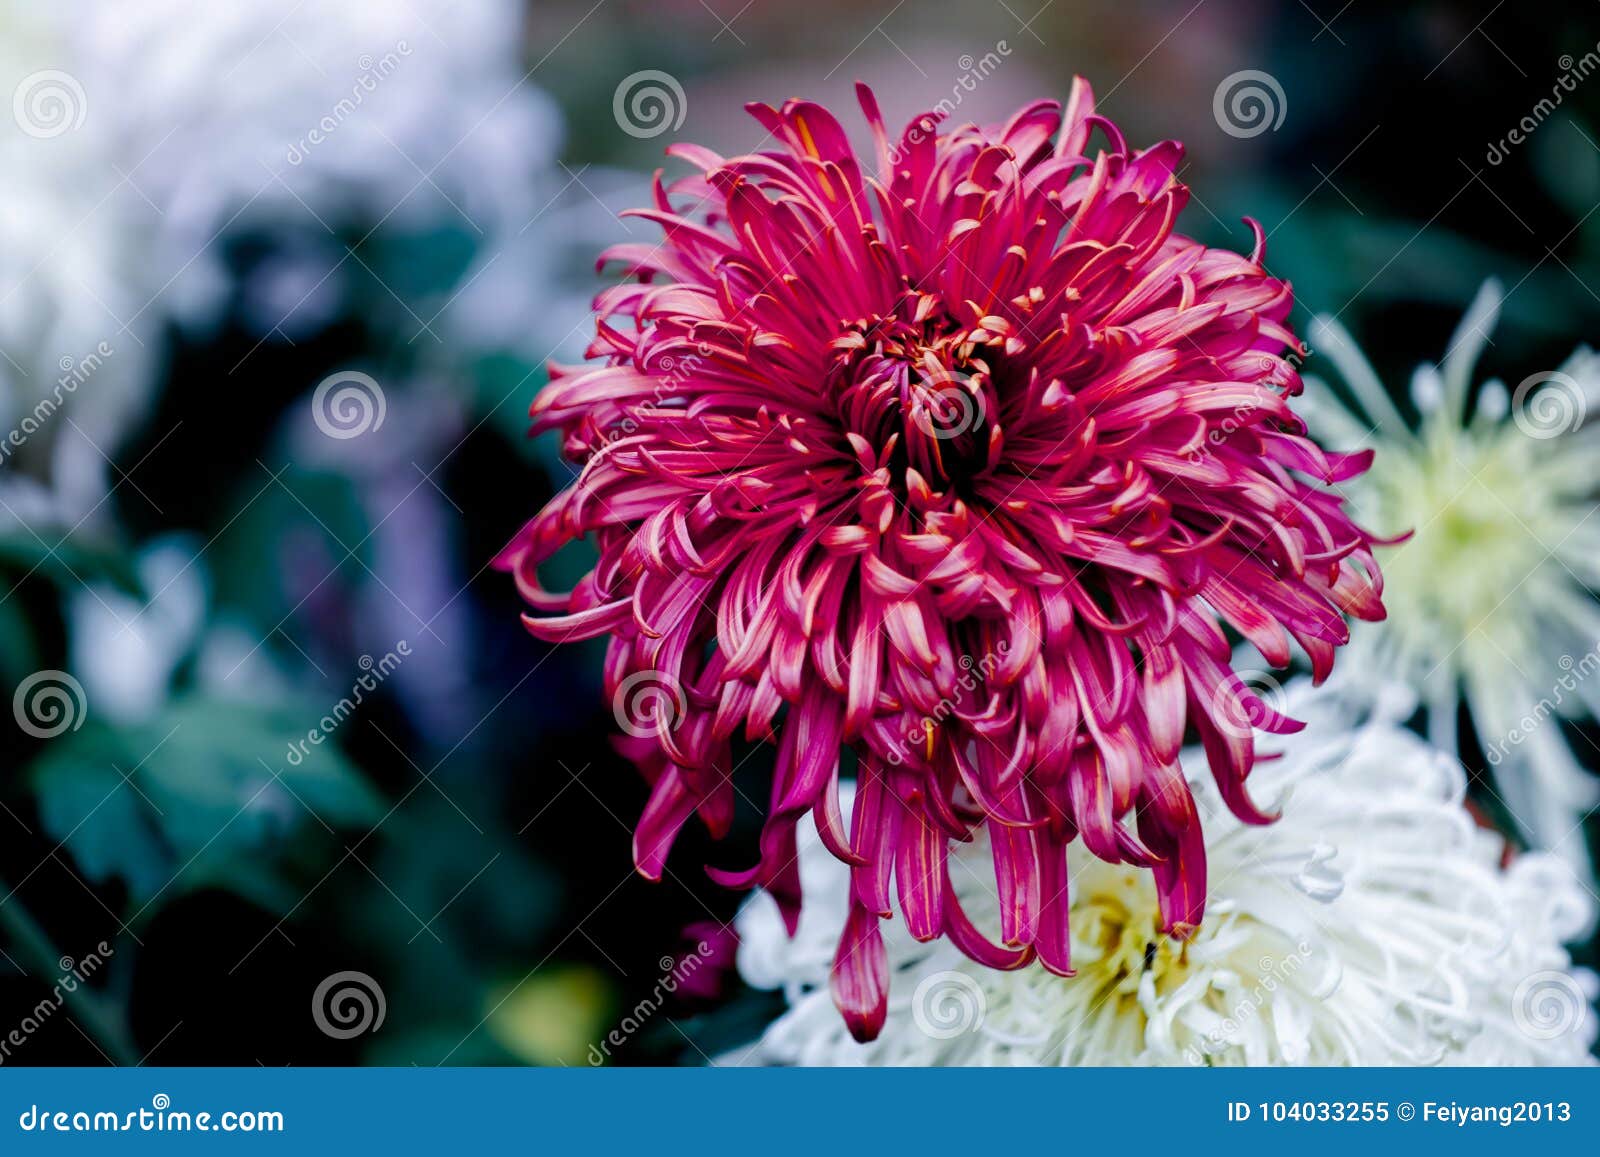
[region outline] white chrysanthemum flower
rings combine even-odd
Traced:
[[[1224,808],[1205,774],[1190,775],[1206,826],[1211,878],[1207,920],[1186,944],[1162,936],[1155,892],[1146,874],[1070,851],[1074,977],[1066,980],[1034,964],[1013,973],[984,969],[942,941],[917,944],[897,921],[885,926],[891,981],[888,1021],[878,1041],[858,1045],[831,1004],[827,977],[845,912],[846,869],[804,824],[800,849],[804,902],[797,936],[788,939],[772,899],[756,895],[738,917],[740,972],[755,987],[784,989],[790,1008],[750,1048],[729,1054],[726,1062],[820,1065],[1517,1065],[1586,1063],[1594,1031],[1587,976],[1575,973],[1561,944],[1589,919],[1589,900],[1564,863],[1544,854],[1526,854],[1502,868],[1503,840],[1476,825],[1464,806],[1465,776],[1457,763],[1389,719],[1359,719],[1335,696],[1306,697],[1299,682],[1289,687],[1290,709],[1311,721],[1306,732],[1283,741],[1286,758],[1260,767],[1251,780],[1257,796],[1280,803],[1284,818],[1269,826],[1243,826]],[[987,845],[981,838],[952,855],[952,877],[964,907],[992,932],[999,916]],[[1185,752],[1185,768],[1203,773],[1203,757]]]
[[[1337,450],[1376,449],[1372,469],[1344,487],[1361,522],[1381,535],[1413,534],[1407,541],[1380,553],[1389,618],[1379,631],[1357,625],[1352,670],[1383,670],[1413,687],[1427,709],[1429,736],[1444,750],[1457,750],[1456,719],[1462,694],[1494,774],[1494,787],[1525,834],[1540,847],[1558,851],[1583,870],[1588,861],[1582,820],[1600,798],[1600,784],[1577,760],[1555,719],[1600,716],[1600,603],[1600,519],[1594,518],[1600,486],[1600,425],[1584,425],[1585,412],[1600,399],[1600,356],[1581,348],[1557,371],[1531,375],[1511,392],[1498,380],[1473,390],[1472,372],[1499,314],[1502,290],[1492,281],[1481,290],[1457,329],[1441,364],[1417,369],[1410,390],[1420,422],[1408,423],[1346,331],[1330,318],[1313,322],[1311,344],[1337,367],[1358,408],[1347,407],[1324,382],[1308,375],[1305,415],[1312,428]]]
[[[204,320],[231,290],[225,240],[263,227],[272,230],[277,250],[242,287],[244,312],[263,333],[279,327],[288,333],[320,323],[345,289],[369,275],[397,281],[368,251],[346,252],[371,232],[452,229],[474,238],[515,237],[549,199],[560,140],[559,114],[545,93],[526,83],[520,6],[513,0],[347,0],[339,5],[207,0],[65,0],[58,7],[56,55],[82,86],[91,119],[109,127],[116,149],[106,158],[148,202],[155,225],[151,274],[169,312],[186,320]],[[406,300],[420,330],[442,304]]]

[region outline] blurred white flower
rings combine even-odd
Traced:
[[[368,276],[358,244],[370,231],[458,230],[477,238],[515,235],[539,211],[560,144],[559,114],[544,93],[526,82],[520,6],[512,0],[353,0],[335,5],[203,0],[70,0],[61,6],[59,29],[91,105],[91,115],[109,123],[119,165],[158,218],[154,287],[183,319],[202,320],[227,297],[226,240],[265,227],[274,231],[274,253],[253,269],[241,303],[262,333],[318,325],[345,284]],[[407,300],[419,334],[435,309]],[[300,229],[298,242],[281,231]]]
[[[173,675],[194,646],[204,619],[208,599],[204,571],[194,566],[198,544],[182,534],[155,539],[138,555],[136,569],[140,583],[150,597],[142,601],[107,584],[80,585],[71,592],[68,603],[72,666],[82,681],[96,712],[120,723],[132,723],[150,717],[165,704]]]
[[[66,601],[71,663],[97,716],[121,724],[135,724],[153,717],[167,705],[178,671],[193,663],[192,687],[212,697],[261,703],[283,700],[291,688],[260,641],[244,626],[225,617],[211,622],[211,584],[201,541],[183,532],[153,537],[138,554],[133,565],[144,597],[137,597],[104,582],[78,584]]]
[[[338,4],[283,4],[267,0],[62,0],[45,6],[0,0],[0,169],[7,177],[0,209],[0,415],[10,427],[32,418],[27,445],[7,447],[7,461],[26,462],[67,496],[69,511],[89,513],[107,490],[108,460],[133,431],[154,394],[166,322],[204,328],[230,310],[262,337],[295,339],[352,306],[398,318],[390,329],[437,363],[439,350],[513,349],[543,363],[588,307],[559,274],[564,240],[580,243],[621,228],[597,198],[611,177],[559,169],[560,119],[554,104],[527,79],[521,5],[514,0],[351,0]],[[64,388],[58,379],[90,357],[93,372]],[[410,247],[381,256],[381,243],[397,238]]]
[[[1306,732],[1284,739],[1285,758],[1256,770],[1252,793],[1281,805],[1283,818],[1268,827],[1241,826],[1218,799],[1197,751],[1183,757],[1206,824],[1211,873],[1207,919],[1187,944],[1162,936],[1154,891],[1145,874],[1070,852],[1074,978],[1063,979],[1035,965],[1004,973],[975,965],[945,941],[917,944],[897,921],[885,927],[892,994],[887,1024],[877,1042],[856,1044],[831,1005],[827,978],[844,911],[848,869],[825,851],[813,829],[803,824],[800,851],[805,900],[797,936],[788,940],[771,897],[754,896],[738,917],[740,972],[755,987],[784,989],[790,1007],[748,1050],[734,1050],[724,1063],[832,1065],[1515,1065],[1584,1063],[1595,1031],[1587,976],[1574,973],[1562,944],[1590,919],[1590,901],[1561,860],[1532,853],[1501,867],[1503,840],[1476,825],[1463,805],[1466,778],[1458,764],[1391,720],[1361,715],[1337,695],[1310,695],[1301,681],[1287,688],[1290,710],[1310,722]],[[963,905],[990,934],[999,924],[989,849],[982,838],[952,855],[952,878]]]
[[[1374,627],[1357,624],[1351,672],[1384,671],[1406,682],[1420,696],[1432,741],[1444,750],[1458,750],[1457,717],[1462,695],[1493,774],[1493,787],[1527,838],[1585,870],[1589,864],[1582,821],[1600,798],[1600,781],[1584,769],[1562,732],[1560,719],[1594,719],[1600,710],[1600,519],[1593,518],[1600,489],[1600,421],[1584,423],[1586,411],[1600,400],[1600,358],[1584,347],[1556,371],[1531,375],[1511,392],[1498,380],[1473,389],[1473,370],[1499,315],[1502,289],[1492,281],[1483,287],[1459,325],[1440,366],[1423,365],[1413,376],[1410,395],[1421,422],[1407,422],[1347,332],[1334,320],[1319,317],[1311,329],[1311,346],[1335,365],[1357,406],[1349,406],[1323,381],[1307,376],[1306,420],[1334,449],[1377,451],[1370,471],[1344,487],[1362,524],[1384,535],[1413,534],[1407,541],[1380,553],[1389,620]]]
[[[5,174],[4,196],[0,196],[0,470],[28,463],[40,474],[68,475],[62,499],[80,516],[104,493],[107,465],[98,448],[111,452],[141,403],[150,368],[151,324],[142,310],[139,215],[108,158],[114,154],[105,119],[91,116],[88,99],[59,44],[56,7],[0,0],[0,172]],[[51,469],[64,456],[67,465]]]

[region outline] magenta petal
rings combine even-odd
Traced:
[[[842,705],[821,683],[813,684],[804,703],[797,707],[786,728],[785,741],[793,745],[794,753],[790,762],[793,770],[785,791],[777,806],[782,811],[803,809],[811,806],[837,777],[839,744],[842,722]]]
[[[887,956],[877,916],[856,905],[852,905],[837,950],[830,977],[830,987],[834,1001],[854,1038],[863,1043],[876,1039],[884,1025],[887,1013],[889,978]]]
[[[677,768],[669,766],[657,781],[636,829],[633,844],[634,859],[637,870],[648,879],[659,880],[674,838],[695,809],[697,801],[684,785],[682,776]]]
[[[895,873],[901,910],[906,921],[907,930],[915,939],[924,941],[936,938],[942,930],[946,879],[947,837],[917,808],[911,807],[904,817],[896,850]]]
[[[1042,906],[1038,935],[1034,943],[1040,962],[1045,968],[1062,976],[1074,976],[1071,960],[1069,879],[1064,845],[1042,839],[1039,855],[1041,902]]]
[[[1144,685],[1149,731],[1153,753],[1158,760],[1169,761],[1176,758],[1181,745],[1186,721],[1183,672],[1174,649],[1156,645],[1147,651],[1145,657]]]
[[[722,886],[738,889],[760,886],[769,892],[777,902],[788,932],[792,937],[797,929],[802,895],[798,863],[798,851],[794,818],[779,818],[770,819],[763,829],[761,839],[761,860],[753,867],[743,871],[729,871],[708,866],[706,870],[711,879]]]
[[[1033,960],[1036,951],[1030,946],[1007,948],[993,944],[979,932],[966,915],[947,879],[945,891],[944,927],[956,947],[979,964],[999,970],[1011,970],[1022,967]]]
[[[852,867],[865,864],[866,860],[853,851],[850,840],[845,828],[839,801],[838,778],[836,774],[830,776],[812,808],[812,813],[820,838],[830,853]]]
[[[998,888],[1002,940],[1009,945],[1031,945],[1037,936],[1040,904],[1040,872],[1034,845],[1035,832],[994,824],[991,828],[992,853]]]
[[[888,795],[883,773],[874,758],[866,755],[861,762],[851,821],[852,825],[851,847],[861,864],[851,870],[853,901],[886,919],[891,916],[890,885],[894,862],[894,850],[898,843],[902,812],[900,803]]]
[[[1153,768],[1150,792],[1139,810],[1138,828],[1151,848],[1164,857],[1153,866],[1165,930],[1182,939],[1200,925],[1205,909],[1207,868],[1202,830],[1190,790],[1176,764]]]

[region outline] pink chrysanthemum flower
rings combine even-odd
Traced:
[[[1261,230],[1250,258],[1207,248],[1172,231],[1186,197],[1177,142],[1131,151],[1078,80],[1067,105],[1036,102],[1001,127],[944,130],[929,113],[891,142],[872,93],[858,91],[876,146],[876,173],[865,172],[835,117],[811,102],[749,108],[780,148],[730,159],[690,144],[667,150],[703,172],[654,191],[655,207],[634,214],[661,226],[665,240],[608,250],[637,280],[600,294],[593,368],[557,368],[533,407],[536,430],[558,429],[581,475],[525,527],[500,558],[538,614],[525,619],[534,635],[554,642],[612,634],[605,681],[613,698],[646,688],[657,700],[623,745],[654,787],[633,844],[638,870],[656,879],[676,833],[694,812],[719,836],[732,820],[734,736],[777,741],[777,763],[757,866],[718,880],[766,887],[797,920],[796,820],[810,810],[829,850],[852,866],[851,911],[834,967],[834,996],[857,1038],[874,1037],[884,1020],[889,974],[878,922],[898,906],[913,937],[948,936],[979,962],[1005,969],[1033,960],[1070,975],[1066,846],[1078,836],[1097,857],[1152,868],[1166,930],[1184,937],[1203,917],[1206,859],[1195,807],[1176,758],[1189,725],[1204,744],[1223,797],[1241,820],[1267,822],[1245,793],[1256,729],[1279,734],[1299,729],[1232,672],[1229,627],[1282,667],[1296,639],[1321,680],[1348,633],[1342,614],[1383,617],[1370,539],[1322,486],[1362,472],[1369,456],[1326,454],[1306,438],[1287,398],[1299,392],[1289,286],[1263,270]],[[1002,905],[997,944],[975,929],[954,898],[946,850],[988,823]],[[564,544],[592,534],[600,560],[569,594],[544,591],[535,569]],[[841,753],[852,752],[859,789],[848,829],[837,804]]]

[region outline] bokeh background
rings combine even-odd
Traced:
[[[695,1063],[754,1034],[779,1001],[707,966],[688,989],[659,1000],[670,959],[732,916],[740,898],[710,884],[699,865],[754,861],[754,815],[718,847],[688,828],[665,881],[653,886],[630,874],[630,834],[645,788],[608,745],[617,725],[599,691],[599,645],[553,651],[522,631],[513,584],[487,566],[498,547],[571,474],[550,441],[525,438],[526,414],[549,360],[581,357],[598,248],[652,230],[615,213],[646,201],[649,175],[674,139],[742,153],[763,138],[743,104],[812,96],[854,124],[853,82],[872,83],[892,124],[951,98],[961,120],[993,121],[1084,74],[1132,142],[1178,137],[1188,145],[1186,230],[1210,243],[1248,248],[1247,213],[1268,231],[1270,266],[1295,283],[1301,313],[1337,313],[1394,386],[1438,352],[1482,279],[1499,275],[1511,292],[1483,374],[1558,364],[1577,341],[1600,338],[1600,79],[1584,81],[1532,135],[1495,162],[1490,150],[1600,38],[1600,5],[1383,0],[559,0],[0,1],[0,425],[16,433],[0,447],[0,679],[13,710],[0,734],[0,1037],[0,1063],[302,1064]],[[1284,94],[1275,128],[1227,133],[1212,110],[1218,83],[1243,69],[1268,73]],[[352,1035],[312,1012],[318,988],[345,971],[369,978],[383,1021]],[[92,960],[92,976],[61,998],[60,980]],[[665,94],[665,108],[627,102],[642,86]],[[742,770],[762,799],[762,758]]]

